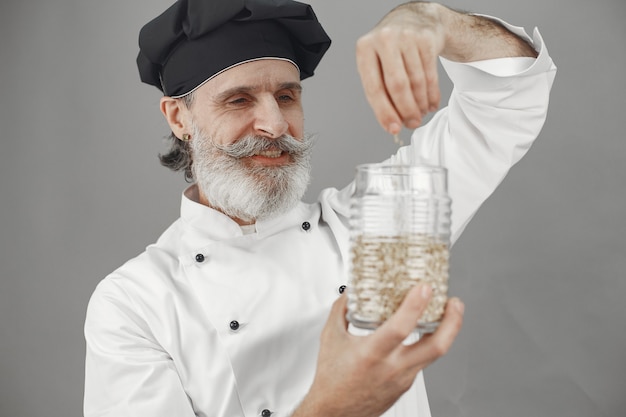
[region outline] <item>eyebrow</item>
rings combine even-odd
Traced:
[[[253,86],[238,86],[233,88],[228,89],[218,94],[214,98],[214,102],[222,102],[226,100],[230,97],[234,95],[241,94],[246,94],[254,91],[259,89],[259,87]],[[298,92],[301,92],[303,88],[300,83],[296,82],[286,82],[278,85],[277,91],[286,89],[291,90]]]

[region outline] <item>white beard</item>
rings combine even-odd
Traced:
[[[310,136],[306,136],[303,141],[299,141],[290,136],[277,139],[269,139],[261,137],[246,137],[228,145],[217,145],[194,124],[193,139],[191,143],[193,162],[192,166],[194,177],[201,192],[208,201],[210,206],[233,218],[248,222],[270,218],[287,211],[296,205],[304,194],[310,180],[312,140]],[[293,162],[280,166],[263,166],[250,164],[243,158],[266,148],[270,144],[289,152]]]

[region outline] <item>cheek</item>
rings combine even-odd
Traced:
[[[298,139],[303,139],[304,135],[304,120],[303,111],[298,111],[300,112],[296,112],[288,117],[288,121],[290,133],[292,136]]]
[[[235,118],[222,117],[220,120],[213,120],[210,126],[208,126],[203,130],[207,133],[214,144],[223,145],[227,145],[236,141],[247,134],[246,126],[244,118],[239,117]]]

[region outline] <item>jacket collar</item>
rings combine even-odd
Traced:
[[[197,185],[193,184],[183,192],[181,203],[181,219],[195,238],[215,240],[226,240],[244,236],[241,228],[236,222],[226,215],[214,209],[200,203]],[[268,219],[257,221],[256,226],[256,233],[248,236],[254,236],[258,239],[275,234],[292,227],[300,227],[303,222],[307,221],[313,225],[319,221],[320,211],[318,204],[307,204],[299,202],[296,206],[287,212]]]

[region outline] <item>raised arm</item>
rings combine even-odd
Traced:
[[[387,14],[374,29],[359,39],[356,52],[357,64],[367,98],[381,126],[391,134],[398,133],[403,125],[410,129],[419,127],[424,116],[439,107],[440,94],[437,70],[437,58],[441,56],[453,61],[470,62],[503,57],[537,57],[536,52],[528,42],[512,33],[499,23],[488,18],[455,11],[439,4],[426,2],[410,2],[397,7]]]
[[[418,128],[424,115],[438,108],[440,97],[437,75],[437,57],[442,56],[444,66],[455,86],[448,108],[439,111],[430,122],[413,133],[411,146],[402,147],[388,161],[395,163],[412,163],[416,160],[448,167],[450,193],[453,199],[453,241],[457,238],[473,214],[497,186],[513,164],[520,159],[538,135],[545,119],[549,94],[555,69],[538,32],[530,39],[522,29],[504,25],[485,17],[463,14],[432,3],[408,3],[393,10],[368,34],[358,40],[357,61],[367,97],[381,125],[391,133],[397,133],[403,125],[410,128]],[[444,321],[437,332],[410,346],[401,345],[427,299],[414,288],[394,317],[368,337],[355,340],[345,329],[345,301],[339,300],[335,305],[322,335],[316,376],[310,391],[293,417],[305,417],[311,415],[378,416],[406,390],[420,369],[445,353],[452,343],[462,323],[462,304],[455,298],[449,303]],[[329,206],[323,209],[328,222],[337,225],[340,216],[347,216],[352,187],[348,186],[339,192],[327,191]],[[522,57],[510,59],[493,58]]]

